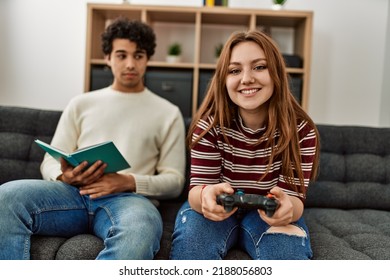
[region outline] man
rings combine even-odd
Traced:
[[[113,84],[109,87],[75,97],[64,110],[51,143],[54,146],[68,152],[105,141],[112,140],[132,167],[117,173],[104,173],[106,163],[99,161],[88,168],[85,162],[74,168],[62,160],[60,164],[46,153],[40,169],[45,180],[20,180],[6,183],[0,187],[0,259],[30,259],[30,238],[32,234],[64,236],[69,236],[89,232],[101,238],[104,242],[104,248],[96,259],[152,259],[159,249],[162,232],[162,219],[152,199],[176,197],[181,193],[184,181],[185,156],[184,121],[178,108],[164,99],[154,94],[145,87],[143,80],[148,61],[155,51],[155,35],[152,29],[144,23],[120,18],[110,24],[102,35],[102,46],[106,61],[114,76]]]

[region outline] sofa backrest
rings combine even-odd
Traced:
[[[348,209],[366,208],[390,210],[390,128],[383,128],[351,126],[318,125],[320,136],[321,146],[319,175],[316,181],[310,184],[307,196],[306,207],[332,207]]]
[[[33,141],[38,138],[46,142],[50,142],[55,130],[61,114],[61,111],[53,111],[16,107],[0,106],[0,184],[11,180],[25,178],[31,179],[42,178],[40,171],[40,164],[43,158],[44,153],[42,149],[37,146]]]

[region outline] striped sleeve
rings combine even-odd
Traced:
[[[222,163],[221,154],[219,149],[217,140],[218,136],[214,128],[209,131],[200,140],[191,150],[191,164],[190,185],[190,189],[195,186],[199,185],[208,184],[216,184],[220,182],[221,167]],[[208,127],[210,119],[206,120],[200,120],[192,136],[193,140],[195,139]]]

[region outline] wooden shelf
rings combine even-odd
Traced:
[[[311,55],[312,27],[313,12],[307,11],[241,9],[222,7],[184,7],[162,6],[119,4],[98,4],[88,3],[87,8],[87,29],[85,75],[85,83],[84,88],[86,92],[91,90],[91,78],[93,67],[105,67],[105,62],[101,48],[100,35],[111,21],[118,16],[123,16],[145,22],[154,29],[157,39],[156,53],[148,64],[149,68],[165,71],[191,71],[192,92],[181,92],[191,99],[192,114],[198,109],[199,98],[203,93],[199,90],[205,90],[205,75],[211,75],[215,68],[214,48],[217,44],[224,43],[233,31],[253,29],[262,29],[269,33],[280,46],[282,51],[290,55],[298,55],[302,61],[302,67],[294,68],[290,67],[286,70],[293,76],[301,80],[300,101],[304,109],[307,111],[309,91]],[[177,41],[182,44],[183,54],[183,63],[166,63],[165,58],[168,45]]]

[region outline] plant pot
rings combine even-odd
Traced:
[[[279,10],[283,9],[284,6],[287,1],[288,0],[273,0],[272,3],[272,9],[275,10]]]
[[[177,63],[181,62],[181,56],[173,55],[169,55],[166,57],[166,61],[169,63]]]

